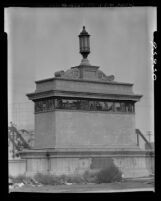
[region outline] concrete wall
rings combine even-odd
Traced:
[[[16,176],[21,175],[26,173],[26,160],[22,159],[12,159],[14,160],[10,160],[8,161],[9,169],[9,176]]]
[[[54,132],[55,134],[55,113],[53,112],[48,112],[44,113],[39,113],[35,114],[35,148],[53,148],[55,145],[56,140],[55,137]]]
[[[48,171],[49,167],[49,162],[50,162],[45,156],[44,158],[40,158],[36,159],[37,158],[32,159],[32,158],[27,160],[26,167],[26,171],[27,173],[32,171],[32,174],[35,174],[39,172],[43,173],[47,173],[49,170]]]
[[[52,158],[51,161],[51,167],[50,172],[54,174],[55,172],[57,175],[66,174],[81,174],[85,172],[85,171],[89,169],[91,162],[91,158]]]
[[[27,170],[26,174],[29,175],[33,175],[37,173],[37,172],[44,173],[51,173],[55,175],[61,175],[65,174],[67,175],[78,174],[82,174],[86,171],[97,171],[108,167],[112,164],[115,164],[120,170],[123,174],[125,179],[126,178],[132,178],[148,176],[152,174],[154,169],[154,165],[153,160],[155,158],[147,157],[138,157],[140,156],[133,157],[126,156],[122,157],[104,157],[94,158],[96,157],[82,158],[75,157],[67,158],[52,158],[48,161],[44,159],[27,159]]]
[[[141,157],[127,157],[129,156],[122,158],[114,158],[114,162],[115,164],[123,173],[126,179],[127,178],[131,178],[142,177],[150,175],[152,172],[151,165],[150,167],[152,160],[151,162],[151,158]]]
[[[12,176],[16,176],[24,174],[28,176],[31,176],[37,173],[45,173],[43,174],[51,173],[56,175],[60,175],[64,174],[68,175],[73,174],[83,174],[85,171],[90,170],[98,170],[109,167],[110,165],[114,163],[120,170],[124,175],[125,178],[134,178],[139,177],[148,176],[153,173],[154,173],[154,157],[137,156],[131,157],[127,155],[128,156],[116,157],[81,157],[83,158],[77,157],[58,157],[52,158],[54,157],[47,159],[46,157],[36,158],[29,158],[25,160],[21,159],[15,160],[9,160],[9,175]]]
[[[65,147],[84,147],[82,146],[89,147],[102,147],[116,145],[136,145],[136,137],[134,132],[135,128],[135,114],[114,114],[105,112],[101,112],[69,111],[65,111],[59,110],[55,111],[56,139],[56,147],[60,148]]]

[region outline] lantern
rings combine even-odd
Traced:
[[[83,26],[83,29],[79,36],[80,51],[80,55],[81,53],[83,57],[83,59],[87,59],[87,57],[90,52],[90,43],[89,38],[90,36],[85,29],[85,26]]]

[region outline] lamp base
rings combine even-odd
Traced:
[[[87,58],[83,58],[81,61],[80,65],[85,65],[90,66],[92,64],[90,64],[88,59]]]

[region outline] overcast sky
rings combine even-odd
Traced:
[[[9,106],[13,106],[13,103],[27,104],[30,108],[34,107],[32,101],[28,100],[26,96],[27,93],[34,92],[35,88],[35,80],[43,79],[53,77],[55,71],[66,70],[73,66],[79,65],[81,61],[81,56],[79,53],[79,43],[78,36],[82,29],[84,24],[90,36],[91,52],[88,58],[91,64],[100,66],[100,69],[107,75],[115,75],[115,81],[134,83],[134,92],[143,95],[141,101],[136,104],[136,127],[140,129],[144,133],[149,130],[153,130],[154,123],[153,120],[153,92],[152,69],[152,46],[153,32],[156,28],[156,9],[152,7],[134,7],[122,8],[113,7],[109,8],[7,8],[5,11],[5,30],[8,35],[8,88]],[[32,109],[25,114],[25,119],[29,126],[34,126]],[[14,108],[9,107],[9,111]],[[11,119],[14,121],[14,117]]]

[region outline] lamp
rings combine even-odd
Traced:
[[[83,26],[83,30],[82,31],[79,35],[79,41],[80,49],[80,53],[83,57],[82,62],[81,60],[81,65],[84,65],[82,64],[86,65],[88,64],[89,66],[89,62],[87,58],[89,53],[90,53],[90,43],[89,39],[90,35],[88,33],[85,29],[85,26]]]

